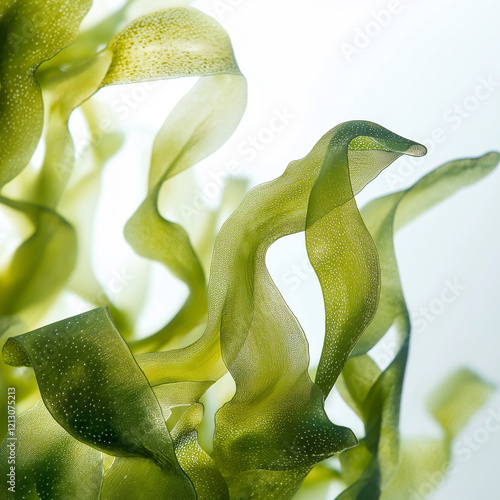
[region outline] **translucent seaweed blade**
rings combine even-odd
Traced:
[[[36,202],[42,205],[53,208],[57,207],[67,185],[73,170],[75,159],[75,151],[73,141],[68,126],[70,117],[75,109],[97,92],[111,62],[111,55],[106,52],[94,58],[60,81],[44,88],[44,99],[48,115],[45,143],[46,149],[41,171],[38,177],[35,196]]]
[[[390,482],[382,493],[382,500],[389,500],[403,496],[410,498],[424,498],[439,485],[446,475],[451,456],[450,443],[459,431],[463,429],[473,414],[477,412],[494,392],[494,387],[469,370],[463,369],[454,373],[443,382],[433,393],[431,397],[430,410],[443,429],[443,438],[436,440],[403,440],[401,448],[401,460]]]
[[[319,223],[339,206],[341,211],[362,187],[392,161],[416,144],[369,122],[348,122],[337,127],[324,136],[306,157],[292,163],[281,177],[252,190],[222,228],[217,239],[212,266],[212,276],[219,276],[209,284],[209,325],[215,333],[220,323],[221,350],[224,362],[236,382],[236,395],[217,413],[214,453],[216,463],[227,478],[231,495],[250,494],[252,486],[244,484],[244,478],[254,481],[260,495],[267,486],[272,492],[276,481],[290,480],[290,496],[313,465],[329,456],[355,444],[352,433],[331,423],[324,412],[324,394],[310,379],[308,373],[308,348],[304,333],[271,279],[265,265],[265,253],[271,244],[284,235],[306,230],[306,239],[311,226]],[[356,166],[362,160],[369,171],[351,180],[350,166]],[[345,342],[336,354],[342,359],[346,359],[355,342]],[[350,236],[344,231],[328,235],[345,244]],[[372,163],[363,155],[374,158],[374,151],[380,151],[384,160]],[[351,228],[360,217],[345,217],[345,226]],[[319,253],[321,244],[309,239],[313,250]],[[349,156],[349,146],[359,136],[352,146],[358,161]],[[372,136],[391,145],[392,151],[374,140]],[[346,330],[343,335],[356,337],[357,332]],[[326,293],[330,292],[331,282],[323,282]],[[335,265],[329,272],[335,273]]]
[[[227,485],[221,473],[212,458],[200,447],[196,430],[200,423],[203,416],[203,405],[199,404],[194,404],[188,408],[179,420],[172,431],[172,436],[176,452],[179,462],[194,484],[199,500],[229,500],[229,493]]]
[[[55,0],[41,6],[38,0],[8,0],[0,5],[0,72],[2,79],[0,90],[0,173],[0,188],[17,176],[26,166],[34,152],[40,138],[43,122],[43,104],[40,88],[35,77],[35,72],[39,65],[52,57],[76,38],[79,26],[91,4],[91,0]]]
[[[325,340],[315,380],[326,396],[330,391],[355,345],[374,316],[378,304],[380,281],[378,254],[374,242],[359,213],[354,196],[361,189],[383,169],[404,153],[420,156],[427,152],[424,147],[401,137],[373,123],[353,122],[350,128],[345,126],[336,139],[329,144],[323,165],[312,189],[308,207],[305,237],[308,255],[322,288],[326,315]]]
[[[16,366],[33,366],[44,403],[54,418],[69,434],[82,443],[114,456],[137,457],[169,486],[174,498],[195,498],[193,487],[177,462],[171,437],[166,426],[160,406],[148,382],[113,323],[105,308],[100,308],[10,339],[3,347],[3,357],[7,363]]]
[[[354,193],[358,192],[369,180],[375,178],[380,171],[404,151],[415,147],[415,143],[401,138],[395,149],[396,153],[387,157],[385,162],[373,163],[367,161],[374,153],[365,146],[367,142],[377,147],[377,153],[383,154],[382,146],[374,141],[369,142],[365,135],[379,126],[367,122],[348,122],[333,129],[323,136],[306,158],[292,162],[281,177],[250,191],[234,214],[223,226],[216,240],[211,270],[212,279],[209,283],[209,306],[208,325],[202,338],[192,345],[179,350],[138,355],[138,360],[150,379],[158,383],[182,380],[217,380],[226,370],[220,359],[219,331],[222,313],[228,293],[251,293],[244,300],[246,305],[252,296],[251,284],[253,279],[256,254],[262,262],[267,247],[283,236],[305,230],[309,195],[323,163],[330,141],[348,134],[363,146],[352,152],[369,165],[362,176],[354,176]],[[234,343],[226,352],[226,363],[231,366],[232,358],[238,354],[237,346],[245,342],[245,334],[233,335]],[[387,136],[396,142],[398,136],[386,131]],[[247,325],[242,321],[235,328],[244,330]],[[238,317],[237,312],[232,319],[234,323]],[[359,159],[352,167],[361,165]],[[236,312],[238,306],[232,305]],[[346,139],[346,149],[349,143]]]
[[[149,178],[148,196],[126,225],[125,236],[140,256],[161,262],[177,277],[186,283],[190,292],[189,298],[173,320],[154,335],[133,345],[135,352],[157,348],[197,326],[206,314],[206,285],[203,269],[187,235],[182,227],[163,218],[158,209],[158,194],[163,183],[170,177],[188,168],[217,150],[230,136],[238,124],[246,105],[247,83],[237,67],[229,38],[220,24],[193,8],[172,8],[141,17],[122,30],[111,42],[107,50],[113,54],[113,60],[102,85],[188,76],[199,76],[203,77],[179,103],[166,120],[155,139]],[[145,55],[150,63],[139,67],[135,61],[144,59]]]
[[[413,474],[412,482],[416,484],[425,474],[418,471],[411,472],[416,462],[408,462],[408,457],[402,456],[403,464],[412,463],[410,467],[402,466],[406,472],[398,472],[399,440],[398,426],[402,385],[406,366],[410,329],[409,317],[402,291],[393,243],[394,231],[421,213],[468,184],[478,181],[492,171],[500,161],[499,153],[489,153],[480,157],[449,162],[427,175],[407,190],[385,196],[368,204],[362,211],[363,219],[373,237],[380,255],[381,271],[381,297],[376,315],[353,352],[342,375],[339,387],[345,399],[365,421],[366,436],[357,448],[341,454],[345,477],[350,487],[338,498],[363,500],[365,488],[377,491],[385,498],[397,498],[388,496],[384,492],[394,474]],[[399,330],[398,351],[388,368],[382,372],[374,368],[374,364],[366,354],[384,335],[393,323]],[[442,457],[448,457],[450,440],[453,434],[451,422],[443,440],[429,445],[432,449],[439,448]],[[447,407],[441,403],[434,410],[438,419],[446,420]],[[453,422],[461,422],[469,412],[461,413],[457,405]],[[448,458],[436,469],[446,469]],[[396,495],[398,490],[392,485],[389,491]],[[426,453],[427,445],[423,444],[422,453]],[[366,366],[373,366],[369,371],[365,370]],[[426,467],[424,458],[421,466]],[[363,370],[364,376],[357,375]],[[468,390],[465,383],[464,391]]]
[[[102,83],[102,86],[119,83],[128,83],[178,77],[223,74],[241,75],[234,57],[229,37],[216,21],[197,10],[189,7],[180,7],[161,10],[136,19],[113,38],[107,48],[113,55],[113,61]],[[142,64],[145,59],[148,64]]]
[[[5,479],[0,486],[0,495],[4,498],[22,498],[38,500],[40,498],[77,498],[83,500],[96,500],[99,496],[103,479],[102,453],[76,440],[57,423],[40,400],[34,407],[18,418],[11,437],[8,433],[0,448],[1,465],[0,470]],[[13,490],[8,481],[12,463],[14,468]],[[15,456],[14,462],[8,459]]]
[[[429,401],[429,409],[434,418],[437,420],[444,431],[447,440],[452,440],[467,423],[470,419],[483,405],[494,392],[495,387],[484,380],[475,373],[466,369],[461,369],[453,374],[438,387],[434,391]]]
[[[62,289],[74,266],[76,255],[76,237],[73,227],[57,213],[50,209],[30,203],[22,202],[0,196],[0,203],[10,207],[26,215],[35,227],[34,233],[17,248],[8,266],[0,276],[0,313],[5,314],[17,314],[51,301],[58,292]],[[31,315],[34,311],[27,311]]]

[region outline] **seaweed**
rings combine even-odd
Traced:
[[[412,326],[397,266],[394,233],[430,208],[489,174],[500,161],[499,153],[449,161],[402,191],[387,194],[358,209],[356,196],[387,167],[404,155],[424,156],[427,148],[369,121],[348,121],[328,130],[305,157],[291,162],[280,177],[249,190],[239,204],[243,183],[228,181],[220,208],[208,212],[198,246],[183,226],[164,217],[159,194],[174,178],[221,148],[235,131],[246,107],[247,83],[237,65],[229,37],[218,23],[193,7],[176,6],[143,15],[124,25],[129,1],[119,11],[85,31],[77,32],[91,2],[60,0],[46,3],[9,0],[0,7],[1,40],[0,135],[0,202],[23,237],[0,272],[0,332],[2,336],[2,385],[17,388],[17,406],[26,408],[13,427],[8,425],[12,409],[3,402],[0,472],[6,478],[15,463],[16,487],[4,480],[0,487],[3,497],[62,499],[156,498],[161,499],[286,499],[312,492],[317,484],[336,481],[344,486],[339,499],[385,499],[412,498],[431,473],[447,471],[453,439],[494,390],[479,374],[461,368],[436,390],[428,409],[442,429],[442,439],[409,440],[399,436],[399,415]],[[103,167],[124,143],[121,133],[112,130],[92,144],[92,160],[84,175],[74,173],[79,159],[68,123],[73,112],[80,108],[91,126],[99,114],[91,98],[104,86],[199,76],[199,80],[168,115],[154,139],[145,197],[122,230],[135,254],[163,266],[187,287],[187,298],[173,317],[155,332],[141,339],[134,328],[143,302],[133,311],[111,302],[92,270],[92,228]],[[266,252],[278,239],[304,232],[308,258],[321,286],[325,316],[325,336],[319,364],[312,375],[307,337],[266,267]],[[335,386],[364,424],[363,436],[331,421],[324,403]],[[218,404],[213,437],[207,429],[203,403],[211,387],[226,376],[234,380],[235,394]],[[67,290],[90,303],[89,310],[45,325],[43,318]],[[392,328],[397,329],[397,351],[386,368],[378,365],[370,353]],[[29,166],[40,142],[46,147],[40,169]],[[224,209],[233,212],[218,230],[217,219]],[[26,37],[26,24],[36,16],[36,28]],[[328,459],[338,456],[338,467]]]

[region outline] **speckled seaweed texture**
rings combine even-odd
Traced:
[[[180,175],[222,147],[235,130],[246,108],[247,81],[239,71],[228,35],[216,21],[191,7],[173,7],[128,20],[129,0],[117,12],[81,33],[77,29],[91,2],[9,0],[0,6],[0,205],[19,234],[0,272],[1,382],[17,390],[18,404],[29,409],[18,417],[14,429],[5,418],[0,423],[6,436],[0,448],[0,477],[11,474],[12,445],[15,449],[15,494],[8,480],[0,482],[0,497],[60,500],[195,500],[291,499],[297,494],[312,500],[312,490],[319,481],[341,484],[340,500],[411,498],[436,470],[443,475],[449,465],[452,440],[494,389],[469,369],[456,372],[437,389],[428,409],[442,431],[436,439],[401,439],[399,432],[399,415],[411,330],[394,248],[394,233],[429,208],[490,173],[500,161],[498,152],[447,162],[403,191],[388,194],[359,209],[355,195],[402,155],[424,156],[425,147],[369,121],[351,121],[335,126],[319,139],[306,156],[290,163],[281,176],[246,192],[246,181],[228,180],[219,207],[206,213],[195,239],[182,225],[166,218],[160,196],[178,179],[175,196],[189,196],[193,187],[189,177]],[[137,304],[114,304],[95,276],[92,259],[94,218],[105,165],[122,146],[123,133],[110,129],[88,144],[89,154],[78,159],[68,123],[76,108],[92,131],[105,115],[92,98],[104,86],[195,76],[200,78],[164,120],[153,142],[144,197],[121,230],[133,251],[143,259],[161,265],[187,288],[186,298],[174,315],[155,331],[139,339],[137,321],[144,308],[143,288],[133,280]],[[325,338],[317,370],[310,370],[309,347],[305,333],[274,282],[266,264],[266,252],[277,239],[303,232],[308,258],[321,287],[325,317]],[[365,428],[359,436],[327,415],[324,402],[335,387]],[[392,327],[397,333],[395,356],[385,368],[378,365],[369,353]],[[59,311],[57,322],[45,321],[72,296],[86,301],[86,312],[74,315]],[[223,379],[234,382],[234,391],[224,399],[208,400]],[[38,144],[44,147],[39,169],[29,165]],[[208,402],[216,422],[207,422],[203,403]],[[2,417],[10,415],[5,398],[1,400]]]
[[[1,77],[0,94],[0,145],[0,187],[12,180],[26,166],[35,150],[41,135],[43,122],[43,104],[40,87],[35,78],[35,72],[41,63],[51,58],[76,38],[81,21],[91,5],[91,0],[62,0],[46,2],[41,0],[8,0],[0,5],[0,39],[2,46],[0,54],[0,73]]]

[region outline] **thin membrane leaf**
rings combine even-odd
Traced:
[[[102,84],[105,85],[162,79],[166,77],[177,77],[226,74],[240,75],[233,53],[229,38],[226,33],[216,21],[195,9],[187,7],[181,7],[161,10],[141,17],[133,21],[112,39],[107,49],[114,54],[113,61]],[[146,58],[149,64],[143,64]]]
[[[76,38],[79,26],[91,4],[91,0],[55,0],[48,2],[37,0],[6,0],[0,4],[0,73],[1,77],[0,98],[0,188],[19,174],[27,165],[36,148],[42,131],[43,121],[43,105],[41,91],[35,76],[35,72],[41,63],[51,58]]]
[[[183,318],[187,322],[192,315],[196,324],[206,312],[205,282],[199,261],[183,229],[170,224],[161,217],[157,208],[158,191],[165,180],[215,151],[230,135],[238,123],[246,102],[246,84],[237,67],[228,37],[217,23],[194,9],[173,8],[147,15],[133,22],[112,39],[108,47],[85,65],[59,75],[53,80],[47,79],[47,94],[50,110],[47,151],[38,184],[37,201],[55,208],[67,184],[74,160],[74,147],[66,126],[71,112],[101,86],[119,83],[130,83],[155,79],[185,76],[205,76],[174,111],[160,132],[154,148],[151,178],[160,173],[145,203],[150,212],[140,222],[148,237],[153,236],[154,258],[163,262],[187,280],[196,290],[194,305]],[[87,390],[101,380],[98,375],[113,370],[127,381],[134,370],[124,360],[130,353],[120,352],[113,327],[108,329],[109,334],[101,338],[107,351],[115,350],[113,365],[107,357],[98,356],[102,351],[96,336],[106,319],[94,311],[89,318],[93,328],[79,330],[77,318],[65,323],[70,332],[80,331],[76,350],[84,349],[89,359],[94,357],[102,362],[102,369],[89,362],[89,374],[77,358],[58,372],[71,371],[68,390],[75,399],[75,410],[65,414],[66,406],[55,402],[51,387],[43,384],[41,376],[51,379],[60,376],[45,364],[41,368],[36,364],[51,354],[55,342],[31,344],[40,334],[39,330],[8,341],[4,349],[5,360],[15,365],[34,365],[44,401],[56,419],[75,437],[110,454],[121,455],[109,469],[103,492],[107,492],[120,463],[127,469],[158,478],[158,484],[140,494],[154,496],[154,491],[161,496],[168,490],[169,498],[190,498],[195,491],[177,463],[162,415],[143,415],[142,420],[153,419],[152,430],[147,430],[145,444],[141,433],[151,422],[141,424],[141,412],[155,413],[152,408],[135,409],[125,402],[132,395],[122,394],[125,400],[111,399],[110,390],[99,392],[105,384],[94,394],[88,394],[89,406],[84,397],[77,406],[75,392],[84,383]],[[207,387],[207,380],[192,383],[193,389],[188,391],[188,400],[195,403]],[[94,411],[103,404],[111,406],[105,410],[109,418],[100,418]],[[98,428],[87,431],[78,426],[81,419]],[[148,395],[159,405],[148,384],[141,399]],[[176,392],[167,391],[169,400],[175,401]],[[131,431],[130,412],[135,413],[134,426]],[[59,354],[68,351],[64,339]],[[135,469],[130,460],[143,465]],[[106,345],[105,339],[110,335],[113,340]],[[159,227],[159,234],[155,234],[155,226]],[[74,258],[74,251],[66,254]],[[115,364],[123,370],[114,370]],[[129,406],[129,415],[123,408]],[[167,258],[162,257],[167,248]],[[134,244],[141,247],[138,239]]]
[[[381,499],[388,500],[404,497],[409,498],[425,498],[445,477],[450,460],[450,445],[452,440],[456,435],[467,423],[473,414],[479,410],[493,393],[495,388],[470,370],[462,369],[453,374],[433,392],[430,403],[430,411],[442,427],[444,435],[441,440],[404,440],[401,447],[401,459],[397,469],[386,489],[382,493]]]
[[[308,207],[305,236],[308,255],[322,287],[326,318],[325,329],[325,340],[315,381],[327,397],[350,353],[375,314],[379,299],[380,276],[377,248],[359,213],[354,196],[373,177],[404,153],[419,155],[425,154],[425,147],[400,141],[394,134],[383,133],[371,124],[364,136],[359,137],[345,129],[343,136],[339,134],[338,140],[330,142],[323,165],[312,189]]]
[[[410,154],[423,154],[424,148],[410,141],[399,137],[372,123],[359,121],[342,124],[328,132],[304,159],[292,162],[280,178],[256,188],[248,193],[241,205],[223,226],[216,240],[208,292],[208,324],[200,340],[183,349],[145,354],[141,354],[136,358],[153,385],[184,380],[194,381],[218,379],[228,370],[221,359],[220,340],[219,333],[223,310],[239,334],[232,333],[233,343],[227,352],[229,366],[245,341],[248,325],[245,319],[252,314],[253,281],[262,273],[263,284],[274,288],[264,264],[265,251],[272,243],[283,236],[305,230],[308,204],[311,190],[325,159],[330,142],[343,141],[346,149],[350,141],[344,137],[357,138],[349,154],[353,159],[349,167],[355,175],[354,193],[358,192],[385,167],[406,151]],[[387,140],[393,140],[396,153],[386,152],[386,161],[379,162],[384,153],[379,145],[364,134],[387,135]],[[375,155],[379,163],[369,161]],[[232,314],[225,304],[227,298]],[[299,338],[304,339],[301,332]],[[305,345],[302,339],[300,345]]]
[[[198,403],[190,406],[181,417],[173,429],[172,434],[177,457],[184,471],[186,472],[193,483],[199,500],[229,500],[229,493],[227,485],[223,477],[212,458],[201,448],[198,442],[198,435],[196,430],[203,416],[203,405]]]
[[[366,436],[355,449],[349,450],[340,455],[346,482],[350,487],[338,498],[363,500],[369,490],[375,499],[383,493],[398,465],[399,435],[398,429],[401,394],[408,353],[410,329],[409,317],[401,286],[394,249],[393,236],[395,231],[421,213],[454,193],[463,186],[478,181],[493,170],[499,162],[500,156],[496,153],[489,153],[481,157],[452,161],[435,170],[406,190],[388,195],[370,203],[362,211],[363,219],[373,237],[380,256],[381,274],[381,295],[376,316],[360,340],[347,364],[340,380],[339,388],[345,399],[362,418],[365,425]],[[399,332],[399,347],[394,359],[383,372],[376,366],[367,353],[384,335],[393,324]],[[432,444],[448,451],[450,438],[446,438],[444,446]],[[458,411],[454,418],[460,421]],[[442,463],[440,468],[446,468],[446,463]]]
[[[15,429],[6,436],[0,448],[0,471],[2,475],[0,494],[1,498],[21,498],[29,500],[50,499],[68,499],[95,500],[99,498],[103,477],[102,453],[76,440],[55,421],[40,399],[35,406],[16,419]],[[9,475],[12,465],[15,470],[14,490],[10,490]],[[15,462],[9,461],[9,457],[15,457]]]
[[[114,34],[122,28],[126,18],[128,9],[135,0],[126,0],[120,8],[91,27],[80,32],[74,42],[62,50],[52,58],[41,65],[37,72],[37,78],[43,83],[49,82],[62,76],[65,71],[83,64],[94,58],[102,46],[107,46]]]
[[[487,383],[476,374],[467,369],[463,369],[458,371],[451,376],[435,390],[429,401],[429,408],[430,412],[439,423],[445,433],[447,439],[451,441],[466,424],[469,420],[494,392],[494,387]]]
[[[68,121],[72,111],[103,86],[122,83],[131,83],[184,76],[205,76],[179,104],[167,120],[159,133],[153,149],[151,179],[155,179],[146,199],[126,228],[126,236],[139,254],[164,263],[174,275],[185,281],[191,292],[185,305],[169,324],[151,339],[138,343],[137,349],[160,345],[170,338],[186,333],[202,321],[206,313],[206,288],[203,269],[184,229],[162,218],[157,207],[158,192],[165,180],[202,159],[220,147],[231,134],[239,121],[246,103],[246,82],[238,70],[228,36],[218,23],[195,9],[179,7],[162,10],[139,18],[120,31],[111,41],[107,48],[83,65],[73,68],[47,83],[46,97],[49,113],[46,152],[41,172],[37,182],[35,202],[53,209],[57,206],[71,174],[74,162],[74,146],[68,128]],[[65,254],[53,254],[56,259],[75,258],[74,250],[67,248]]]
[[[136,79],[157,79],[161,73],[170,77],[204,76],[171,112],[156,137],[153,148],[147,197],[124,228],[126,238],[139,255],[162,263],[178,278],[188,286],[189,298],[173,319],[157,333],[135,344],[134,351],[145,351],[160,347],[168,341],[188,332],[204,319],[207,310],[206,285],[203,269],[184,228],[163,218],[158,210],[158,194],[165,181],[213,153],[230,137],[239,122],[246,105],[246,83],[237,66],[228,36],[218,23],[192,8],[166,9],[161,15],[146,16],[133,23],[111,42],[109,50],[125,52],[128,57],[115,57],[104,82],[128,82],[132,77]],[[137,61],[146,55],[159,64],[145,71],[137,66]],[[131,44],[130,40],[140,29],[147,33],[146,44]]]
[[[14,388],[16,392],[16,406],[18,410],[27,395],[34,394],[37,388],[36,384],[36,380],[32,370],[15,368],[7,365],[0,361],[0,390],[7,395],[9,388]],[[0,319],[0,349],[8,339],[8,338],[25,332],[26,328],[22,321],[16,316],[2,316]],[[3,438],[6,435],[8,426],[8,407],[10,402],[6,396],[0,403],[0,434]]]
[[[116,457],[113,462],[112,466],[106,471],[104,478],[102,492],[99,500],[114,500],[130,498],[140,500],[175,500],[183,498],[191,499],[195,499],[194,490],[188,492],[172,483],[172,475],[160,467],[151,460],[139,457]]]
[[[5,315],[14,314],[52,299],[63,287],[71,273],[75,263],[76,253],[76,237],[73,227],[57,213],[48,208],[34,204],[13,200],[0,195],[0,203],[10,207],[26,215],[35,228],[33,234],[17,248],[7,267],[0,275],[0,312]]]
[[[136,349],[145,350],[160,346],[166,341],[189,331],[196,326],[206,316],[207,304],[205,279],[202,265],[190,242],[187,232],[179,225],[164,219],[158,211],[158,197],[161,186],[170,177],[188,168],[212,153],[226,141],[235,129],[244,110],[246,101],[246,83],[243,77],[221,75],[202,79],[178,105],[169,116],[156,137],[153,149],[149,183],[150,187],[147,197],[125,227],[125,236],[137,252],[144,257],[161,262],[178,278],[188,285],[190,294],[185,304],[168,325],[154,335],[136,344]],[[207,95],[213,96],[210,100],[205,99]],[[168,245],[161,243],[169,241]]]
[[[308,348],[304,333],[271,279],[265,265],[265,253],[271,244],[284,235],[308,229],[308,220],[313,224],[319,222],[338,206],[344,207],[364,185],[404,152],[423,154],[424,148],[369,122],[348,122],[337,127],[324,136],[306,158],[292,163],[280,178],[252,190],[222,228],[217,239],[212,266],[212,275],[225,277],[209,284],[209,324],[220,323],[221,350],[224,362],[236,382],[236,395],[217,413],[214,443],[214,459],[226,478],[232,495],[245,494],[258,496],[268,489],[273,492],[279,477],[280,484],[286,480],[290,485],[289,494],[275,498],[288,498],[314,464],[356,443],[351,432],[330,422],[324,411],[324,394],[310,379],[308,373]],[[335,191],[315,189],[329,171],[333,172]],[[346,228],[360,219],[355,210],[342,214]],[[339,354],[346,359],[354,342],[344,342]],[[349,235],[334,229],[333,237],[348,241]],[[367,170],[357,176],[356,169],[361,162]],[[344,335],[356,337],[360,333],[344,331]],[[379,268],[375,259],[372,271],[376,274]]]
[[[97,92],[111,62],[111,54],[104,52],[76,71],[72,75],[52,84],[44,89],[45,104],[48,112],[45,155],[40,174],[38,178],[36,197],[38,203],[53,208],[57,206],[69,180],[75,161],[75,153],[73,141],[68,128],[69,119],[73,111],[91,96]]]
[[[162,477],[170,492],[169,498],[195,498],[194,489],[177,462],[172,441],[159,404],[146,378],[137,365],[128,347],[115,327],[105,308],[100,308],[10,339],[3,347],[4,361],[14,366],[33,366],[44,403],[56,421],[72,436],[81,442],[113,456],[134,457],[156,476]]]

